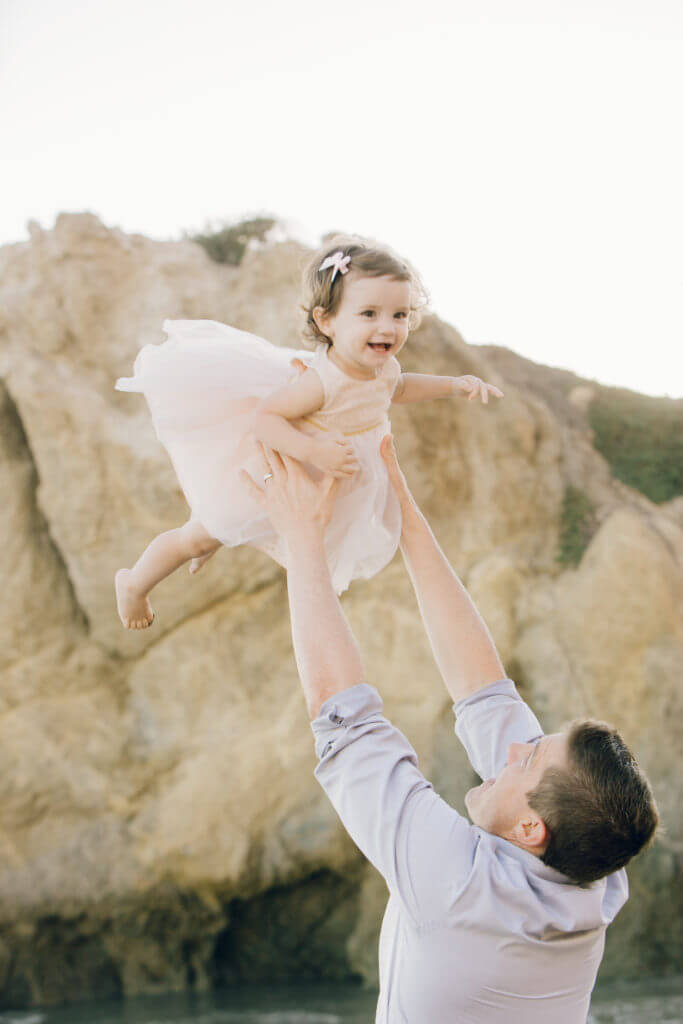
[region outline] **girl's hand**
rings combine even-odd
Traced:
[[[316,441],[310,460],[316,467],[336,478],[353,476],[356,471],[360,468],[352,445],[344,439],[343,433],[335,432],[328,437],[320,441]]]
[[[487,405],[489,393],[498,398],[504,397],[504,393],[492,384],[484,382],[478,377],[471,375],[464,375],[464,376],[453,378],[453,391],[454,395],[468,395],[468,400],[471,401],[481,395],[482,403]]]
[[[324,532],[331,518],[339,481],[328,475],[315,483],[296,459],[278,453],[259,442],[263,458],[264,475],[269,476],[259,487],[245,470],[241,471],[240,476],[252,495],[266,511],[274,529],[284,538],[299,530],[319,529]]]

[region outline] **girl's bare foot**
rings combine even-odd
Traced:
[[[149,627],[153,622],[155,614],[146,596],[141,596],[132,586],[128,580],[131,570],[127,569],[120,569],[115,576],[115,586],[118,614],[125,628],[130,629],[140,629]]]
[[[190,562],[189,571],[192,574],[197,573],[202,567],[216,552],[217,548],[216,549],[198,557],[192,558]]]

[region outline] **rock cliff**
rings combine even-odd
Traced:
[[[194,242],[160,242],[108,228],[91,214],[61,215],[51,231],[31,223],[29,241],[0,248],[0,475],[5,588],[0,627],[0,1004],[15,1005],[257,980],[262,977],[376,977],[376,942],[387,890],[344,833],[313,777],[314,747],[291,651],[284,572],[252,548],[220,552],[196,578],[181,570],[154,593],[157,621],[150,631],[125,632],[117,618],[111,581],[116,568],[132,563],[154,534],[183,522],[188,512],[168,459],[157,441],[143,399],[112,390],[144,342],[161,342],[163,318],[215,318],[297,348],[298,267],[307,253],[293,241],[248,250],[240,267],[215,265]],[[668,971],[675,967],[681,858],[680,790],[683,518],[679,499],[658,507],[613,478],[606,460],[595,451],[582,409],[599,393],[555,402],[507,370],[502,354],[469,347],[452,327],[429,315],[401,353],[404,370],[452,374],[475,373],[504,387],[506,399],[487,408],[456,401],[394,407],[392,420],[399,456],[414,493],[492,630],[505,664],[549,731],[584,713],[616,723],[653,782],[666,828],[656,845],[630,868],[633,897],[611,930],[602,974]],[[378,578],[353,584],[343,603],[364,655],[367,677],[384,695],[386,712],[414,743],[424,772],[443,796],[460,808],[473,776],[454,736],[450,702],[432,660],[400,554]],[[557,559],[566,487],[587,495],[596,518],[589,545],[575,566]]]

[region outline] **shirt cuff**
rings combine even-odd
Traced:
[[[496,777],[506,764],[510,743],[533,743],[544,734],[534,714],[519,694],[512,680],[506,678],[489,685],[452,705],[456,716],[455,733],[464,746],[471,765],[482,779]]]
[[[465,709],[474,705],[491,697],[498,696],[504,696],[512,698],[522,702],[522,698],[518,694],[515,684],[511,679],[507,678],[488,685],[465,698],[453,704],[453,709],[456,719]]]
[[[350,726],[356,725],[382,712],[383,703],[378,691],[368,684],[362,683],[341,691],[326,700],[321,706],[318,717],[310,723],[315,739],[316,756],[321,759],[333,745],[335,739],[345,732]]]

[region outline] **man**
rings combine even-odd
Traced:
[[[476,1024],[482,1022],[576,1024],[584,1023],[604,946],[605,931],[628,897],[624,864],[652,838],[659,819],[649,785],[615,730],[598,722],[577,723],[567,732],[546,735],[506,675],[485,624],[445,557],[409,491],[397,463],[391,437],[384,438],[381,451],[403,512],[402,550],[435,658],[454,703],[457,733],[483,783],[467,793],[466,805],[472,824],[441,800],[418,769],[414,749],[383,715],[378,691],[365,683],[358,649],[332,587],[325,557],[324,537],[338,482],[328,478],[315,485],[295,461],[266,449],[263,490],[244,476],[288,547],[288,588],[294,651],[320,759],[315,772],[351,838],[386,879],[390,894],[380,937],[380,993],[376,1020],[382,1024]]]

